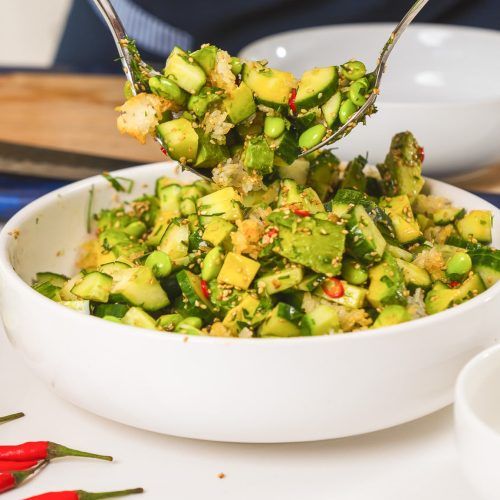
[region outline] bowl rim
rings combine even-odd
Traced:
[[[491,361],[492,356],[498,356],[500,352],[500,344],[496,344],[479,353],[468,362],[459,373],[455,387],[455,413],[467,419],[469,423],[480,429],[483,433],[487,433],[489,439],[493,439],[500,445],[500,432],[496,430],[477,414],[467,395],[467,391],[466,386],[469,380],[482,366]]]
[[[401,332],[408,332],[419,327],[426,328],[429,324],[442,322],[480,306],[496,297],[500,296],[500,282],[497,283],[482,293],[462,304],[438,313],[395,325],[341,334],[313,336],[256,338],[193,336],[188,336],[171,332],[162,332],[126,325],[106,322],[106,326],[124,334],[145,335],[182,342],[188,337],[190,343],[220,342],[224,344],[239,344],[258,343],[264,345],[274,343],[278,345],[293,344],[300,346],[303,342],[314,343],[359,341],[356,339],[376,339],[396,335]],[[0,231],[0,278],[8,282],[8,287],[13,287],[21,294],[26,294],[33,300],[37,301],[41,307],[45,306],[54,314],[61,314],[69,319],[80,317],[80,321],[91,321],[90,325],[95,325],[97,320],[102,327],[102,319],[91,315],[86,315],[63,306],[38,293],[18,275],[10,261],[8,250],[13,232],[23,223],[35,218],[39,209],[55,202],[62,195],[67,195],[99,185],[109,185],[107,180],[101,175],[95,175],[54,190],[33,201],[18,212],[9,220]],[[136,175],[148,168],[153,171],[164,169],[166,164],[178,168],[177,162],[168,161],[141,165],[113,171],[113,175],[126,176]],[[495,206],[473,194],[444,182],[425,177],[426,185],[444,185],[474,197],[500,218],[500,211]],[[182,171],[181,175],[185,174],[192,179],[193,175]]]
[[[379,22],[368,22],[364,23],[354,23],[324,24],[281,31],[273,34],[264,36],[245,45],[238,53],[238,57],[244,57],[246,52],[251,50],[263,43],[267,43],[277,38],[284,36],[295,36],[303,32],[311,34],[315,32],[326,30],[338,31],[347,29],[350,30],[362,30],[368,28],[376,28],[387,31],[387,37],[395,27],[397,23]],[[428,108],[437,106],[446,108],[459,106],[478,105],[500,102],[500,95],[472,99],[470,98],[458,101],[432,101],[408,102],[403,100],[391,101],[380,100],[379,106],[386,108],[395,108],[403,106]],[[471,34],[475,33],[498,38],[500,46],[500,32],[493,29],[474,26],[448,24],[443,23],[414,22],[407,29],[413,32],[422,29],[434,29],[447,30],[452,32],[467,33]]]

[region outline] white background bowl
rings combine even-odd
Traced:
[[[36,373],[62,397],[92,412],[136,427],[180,436],[226,441],[249,442],[283,442],[317,440],[363,433],[403,423],[444,407],[452,401],[454,382],[459,371],[469,359],[496,340],[500,294],[500,283],[464,304],[433,316],[387,328],[344,335],[282,339],[236,339],[193,337],[157,332],[111,323],[75,312],[43,297],[26,285],[37,271],[48,270],[72,274],[77,248],[86,237],[86,215],[90,188],[94,186],[94,210],[110,206],[114,192],[103,177],[95,177],[71,185],[49,194],[21,210],[0,232],[0,310],[9,339]],[[191,174],[176,175],[174,163],[165,163],[123,170],[115,173],[136,180],[134,192],[123,200],[153,190],[155,179],[162,175],[192,180]],[[459,206],[497,210],[478,197],[437,181],[428,181],[432,192],[449,197]],[[497,215],[494,228],[494,244],[500,246],[500,219]],[[19,230],[17,239],[8,234]]]
[[[469,480],[484,497],[489,500],[500,500],[500,475],[499,471],[500,457],[500,346],[495,346],[480,354],[467,364],[460,374],[456,387],[455,408],[455,418],[457,441],[463,470]]]
[[[381,87],[381,94],[377,102],[379,112],[367,120],[368,126],[356,128],[349,136],[338,143],[340,158],[347,160],[368,151],[371,164],[383,161],[391,139],[396,132],[411,130],[426,150],[425,171],[427,175],[449,175],[500,162],[500,84],[500,33],[484,29],[439,25],[417,24],[409,27],[392,53]],[[312,28],[287,32],[264,38],[249,45],[241,51],[240,56],[250,59],[268,59],[270,67],[292,71],[298,77],[307,69],[317,66],[340,64],[352,58],[361,59],[370,70],[374,68],[378,55],[394,26],[390,24],[353,24]]]

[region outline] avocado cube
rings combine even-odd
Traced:
[[[395,304],[406,305],[407,300],[405,294],[404,276],[395,259],[392,255],[386,253],[382,262],[369,270],[370,284],[368,290],[367,299],[374,308],[380,308],[386,305]]]
[[[460,235],[465,239],[470,241],[474,239],[482,243],[491,243],[492,239],[492,212],[485,210],[472,210],[461,219],[456,222],[456,227]]]
[[[302,335],[321,335],[340,330],[340,325],[337,312],[334,306],[326,305],[319,305],[318,307],[309,313],[304,315],[301,322],[301,331]]]
[[[375,328],[394,325],[409,321],[412,319],[411,315],[403,305],[387,305],[380,313],[372,326]]]
[[[199,216],[217,216],[221,217],[227,221],[234,221],[243,219],[243,215],[241,207],[242,201],[241,197],[233,187],[227,187],[216,191],[198,199],[197,204]]]
[[[259,172],[264,175],[271,173],[273,171],[274,157],[274,153],[263,136],[251,137],[246,141],[244,149],[244,157],[243,162],[246,169]]]
[[[230,92],[228,96],[224,100],[224,106],[232,123],[237,124],[247,119],[256,112],[256,107],[251,89],[243,82],[237,87],[237,88]]]
[[[226,257],[222,267],[217,278],[217,282],[228,284],[244,290],[248,289],[252,282],[260,267],[260,264],[252,259],[233,252],[229,252]]]
[[[218,48],[213,45],[206,45],[191,53],[190,55],[203,69],[208,76],[215,66]]]
[[[234,335],[241,327],[241,325],[244,324],[251,326],[253,322],[255,314],[261,302],[256,298],[250,295],[245,295],[239,304],[231,309],[226,315],[222,321],[223,325],[230,329]]]
[[[203,240],[207,241],[213,245],[218,246],[227,240],[231,232],[236,229],[234,225],[220,217],[214,216],[211,220],[206,226],[202,236]]]

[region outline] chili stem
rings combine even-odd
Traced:
[[[18,412],[10,415],[0,417],[0,424],[12,421],[20,418],[26,415],[22,412]]]

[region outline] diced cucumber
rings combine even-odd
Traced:
[[[300,284],[303,279],[303,271],[301,267],[291,267],[262,276],[257,282],[257,289],[265,291],[268,295],[270,295],[281,292]]]
[[[321,108],[322,113],[325,120],[327,124],[330,128],[334,125],[337,119],[341,104],[342,100],[341,92],[337,91],[333,96],[329,98]]]
[[[228,284],[240,289],[244,290],[248,289],[256,275],[261,265],[255,260],[233,252],[229,252],[226,256],[224,263],[217,277],[217,282]]]
[[[245,327],[252,327],[258,320],[257,316],[258,316],[257,312],[261,302],[256,297],[249,295],[245,295],[240,302],[240,303],[227,312],[222,322],[224,326],[230,329],[233,335],[237,335],[238,331]]]
[[[44,283],[48,282],[56,287],[62,288],[70,278],[66,276],[61,274],[49,272],[38,272],[36,274],[35,283]]]
[[[356,285],[363,285],[368,279],[368,272],[366,268],[360,263],[353,259],[349,257],[344,257],[342,265],[342,276],[349,284]]]
[[[113,281],[112,277],[106,274],[96,271],[84,275],[82,279],[73,286],[71,293],[82,299],[106,303],[108,300]]]
[[[139,307],[131,307],[121,319],[122,323],[127,325],[149,329],[156,330],[156,321],[147,313]]]
[[[336,193],[332,201],[331,208],[332,213],[333,213],[339,217],[348,218],[347,214],[357,205],[358,205],[362,197],[362,193],[358,191],[351,189],[339,189]]]
[[[345,281],[341,280],[344,291],[344,294],[340,297],[334,298],[329,295],[320,286],[314,293],[314,294],[326,300],[331,301],[352,309],[358,309],[363,307],[367,295],[367,291],[365,288],[349,284]]]
[[[241,82],[239,86],[228,94],[224,100],[224,107],[232,123],[237,124],[247,119],[256,112],[256,107],[253,96],[253,92],[245,82]]]
[[[199,168],[213,168],[225,160],[228,156],[228,151],[227,146],[215,143],[205,134],[199,129],[196,130],[199,138],[197,155],[193,166]]]
[[[314,189],[323,202],[333,190],[338,182],[339,176],[339,159],[330,151],[323,151],[318,154],[310,161],[310,165],[307,183],[312,189]]]
[[[279,194],[278,199],[278,207],[286,207],[292,205],[302,205],[302,201],[301,190],[296,181],[292,179],[288,178],[281,181]]]
[[[182,117],[177,119],[171,120],[160,124],[157,128],[157,132],[165,144],[168,153],[171,158],[182,162],[191,161],[195,161],[198,149],[198,136],[190,121]]]
[[[472,210],[461,219],[456,222],[456,228],[462,238],[474,242],[474,240],[481,243],[491,243],[492,239],[492,213],[487,210]]]
[[[246,169],[252,171],[256,171],[264,175],[271,173],[273,171],[274,157],[274,153],[264,136],[257,136],[248,139],[245,143],[243,155],[243,163]]]
[[[201,198],[197,201],[198,215],[203,216],[218,216],[230,222],[243,219],[241,207],[242,198],[233,187],[227,187],[216,191]]]
[[[118,272],[124,269],[126,269],[132,267],[128,264],[124,262],[120,261],[113,261],[99,266],[98,271],[112,277]]]
[[[461,208],[447,207],[448,208],[437,209],[432,215],[433,222],[437,225],[446,225],[454,222],[454,221],[459,219],[465,214],[465,210]]]
[[[122,318],[130,308],[127,304],[110,303],[105,304],[99,304],[94,307],[93,311],[93,315],[98,316],[96,317],[113,316],[118,318]]]
[[[413,243],[421,240],[422,236],[419,226],[414,217],[411,207],[410,201],[407,195],[401,195],[394,197],[386,197],[381,199],[380,205],[391,219],[398,241],[403,244]]]
[[[157,95],[166,99],[174,101],[177,105],[183,106],[186,104],[189,94],[182,89],[170,78],[162,76],[152,76],[149,80],[149,85],[151,92]]]
[[[404,306],[400,305],[388,305],[380,312],[375,321],[373,325],[374,328],[379,328],[385,326],[389,326],[398,324],[409,321],[413,318]]]
[[[299,336],[301,333],[300,328],[298,325],[302,317],[302,313],[288,304],[280,302],[276,306],[271,312],[259,329],[258,332],[261,337],[288,337]]]
[[[431,277],[427,271],[416,265],[406,261],[402,259],[396,258],[396,262],[403,273],[404,280],[407,285],[415,287],[425,288],[429,288],[432,283]]]
[[[306,292],[311,292],[315,290],[324,281],[325,277],[319,274],[311,274],[311,275],[304,277],[302,281],[295,287],[298,290]]]
[[[141,307],[147,311],[157,311],[167,306],[170,302],[167,295],[154,276],[150,268],[142,266],[132,268],[123,270],[116,274],[114,278],[110,293],[110,300],[116,302],[124,302],[134,306]]]
[[[363,171],[365,167],[367,162],[366,157],[358,156],[349,162],[344,173],[343,178],[341,182],[341,189],[350,189],[359,191],[363,194],[366,189],[366,178]]]
[[[242,74],[243,81],[247,84],[254,93],[257,99],[260,103],[272,108],[285,112],[288,108],[288,101],[291,91],[295,87],[296,83],[294,76],[291,73],[268,68],[256,62],[246,62],[243,67]]]
[[[280,167],[291,165],[297,160],[300,150],[295,136],[291,131],[287,130],[278,138],[273,140],[269,139],[270,146],[274,153],[274,164]]]
[[[170,224],[160,242],[158,249],[168,255],[174,265],[175,266],[182,262],[187,257],[189,248],[189,228],[187,224],[183,224],[181,220],[175,219]]]
[[[332,333],[339,331],[340,327],[337,311],[334,307],[327,305],[320,305],[311,312],[303,316],[301,323],[301,335],[322,335]]]
[[[204,87],[199,94],[190,96],[187,105],[187,109],[195,114],[199,118],[203,118],[205,115],[214,105],[222,100],[223,90],[213,87]]]
[[[478,273],[484,283],[488,288],[492,286],[500,280],[500,250],[489,248],[484,248],[469,250],[473,265],[474,270]]]
[[[88,300],[76,300],[72,301],[64,301],[58,302],[62,305],[69,308],[81,313],[88,315],[90,314],[90,301]]]
[[[406,305],[407,300],[405,294],[404,278],[401,270],[400,270],[396,261],[391,255],[386,253],[382,262],[369,270],[369,274],[370,282],[368,290],[367,299],[374,308],[381,308],[386,305],[395,304]]]
[[[48,298],[57,302],[61,301],[61,288],[54,285],[49,282],[43,282],[39,283],[35,283],[33,286],[34,290]],[[73,295],[74,298],[77,299],[77,297]]]
[[[62,288],[58,289],[52,285],[56,290],[58,292],[58,296],[60,296],[60,300],[67,301],[78,300],[78,297],[71,291],[74,286],[78,282],[83,278],[84,274],[81,272],[79,272],[65,283]],[[35,288],[36,284],[34,287]]]
[[[316,106],[320,106],[328,101],[333,94],[337,91],[338,83],[338,68],[334,66],[315,68],[304,73],[299,81],[295,103],[298,110],[303,109],[307,109]]]
[[[373,262],[377,262],[381,260],[386,246],[386,242],[384,238],[373,221],[369,216],[363,206],[357,205],[353,210],[348,221],[347,226],[349,231],[348,238],[348,246],[353,255],[359,260],[368,264]]]
[[[201,66],[199,66],[192,56],[188,56],[183,50],[182,49],[173,50],[168,58],[163,72],[166,77],[172,78],[175,83],[180,87],[191,94],[197,94],[206,83],[206,75]]]
[[[278,174],[281,179],[290,179],[294,180],[297,184],[301,185],[305,185],[307,181],[310,165],[309,161],[303,158],[298,158],[289,165],[285,164],[279,166],[278,170]]]
[[[404,249],[394,245],[388,244],[386,246],[386,251],[394,257],[400,259],[401,259],[407,262],[411,262],[413,260],[414,256],[412,253],[405,250]]]
[[[213,311],[214,309],[212,304],[208,297],[204,293],[202,287],[201,278],[197,275],[185,269],[178,272],[177,275],[177,280],[185,298],[189,304],[197,309],[195,314],[188,314],[191,315],[195,315],[207,321],[213,318]]]

